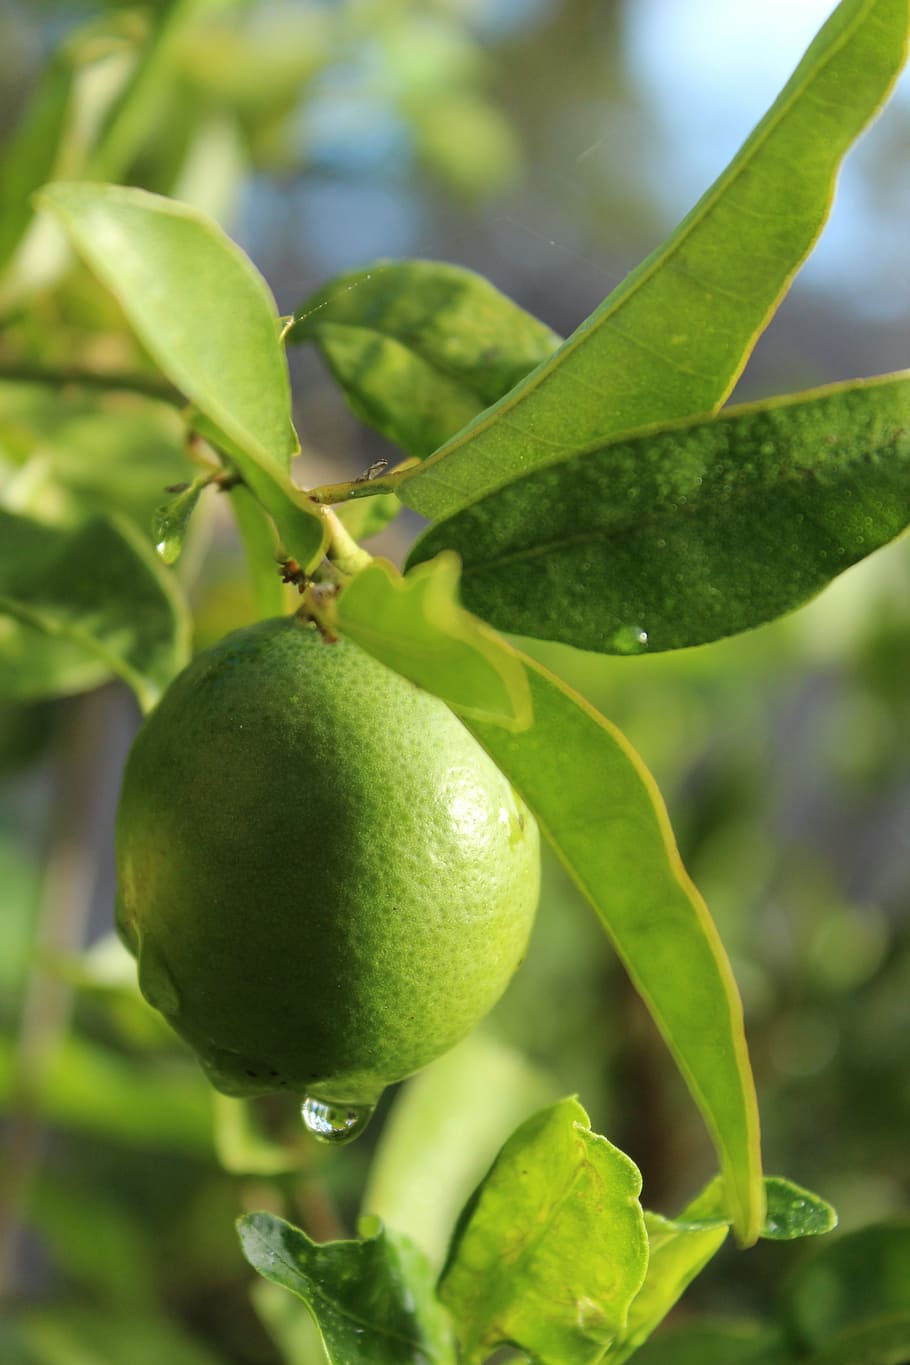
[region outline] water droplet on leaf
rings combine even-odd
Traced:
[[[610,643],[612,650],[618,653],[630,655],[644,652],[647,648],[649,639],[647,631],[639,625],[621,626],[614,634]]]
[[[311,1135],[318,1140],[329,1144],[342,1145],[351,1142],[362,1134],[366,1128],[375,1110],[375,1105],[336,1104],[308,1096],[304,1099],[301,1109],[303,1123]]]

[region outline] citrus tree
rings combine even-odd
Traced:
[[[205,213],[173,197],[111,182],[163,39],[150,46],[74,178],[54,179],[73,71],[62,62],[18,147],[13,167],[19,212],[5,240],[17,308],[34,287],[35,254],[17,254],[34,199],[50,288],[79,261],[96,282],[110,364],[81,363],[78,327],[46,346],[18,319],[5,372],[32,391],[67,381],[97,431],[103,457],[89,491],[24,441],[0,509],[0,655],[7,698],[63,696],[120,678],[147,715],[126,768],[118,826],[118,928],[138,960],[141,991],[195,1049],[215,1087],[231,1096],[291,1093],[312,1136],[334,1144],[361,1134],[383,1090],[451,1048],[495,1002],[522,957],[537,899],[537,830],[589,903],[665,1042],[712,1139],[718,1174],[679,1212],[644,1209],[635,1160],[594,1130],[576,1097],[525,1114],[464,1204],[430,1220],[412,1193],[421,1176],[421,1131],[447,1111],[445,1094],[418,1079],[385,1133],[357,1239],[316,1240],[269,1210],[240,1218],[241,1250],[263,1277],[307,1306],[269,1298],[266,1312],[289,1354],[320,1350],[331,1362],[483,1362],[501,1348],[549,1365],[602,1361],[901,1361],[910,1349],[908,1281],[868,1266],[908,1264],[906,1227],[853,1247],[847,1238],[796,1280],[780,1322],[649,1337],[725,1241],[790,1240],[830,1231],[836,1215],[822,1198],[762,1168],[758,1108],[735,978],[706,904],[684,869],[656,782],[623,734],[537,657],[500,633],[622,656],[707,645],[792,612],[910,524],[910,378],[893,373],[731,407],[726,401],[755,344],[822,229],[843,155],[886,99],[907,54],[908,0],[842,0],[739,153],[675,230],[565,341],[474,272],[426,260],[382,261],[330,282],[284,318],[252,262]],[[316,346],[357,416],[401,452],[352,479],[318,483],[297,457],[286,349]],[[191,659],[190,574],[180,575],[207,501],[224,496],[237,520],[259,620]],[[136,521],[136,485],[103,469],[104,432],[114,426],[170,470],[150,527]],[[426,521],[401,567],[363,547],[408,509]],[[280,1170],[283,1153],[244,1129],[263,1172]],[[827,1275],[841,1297],[822,1314],[815,1277]],[[844,1303],[860,1262],[869,1290]],[[322,1345],[299,1344],[311,1318]]]

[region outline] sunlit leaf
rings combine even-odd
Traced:
[[[415,564],[448,548],[458,552],[463,562],[462,593],[467,606],[501,629],[609,653],[673,649],[710,641],[765,623],[805,603],[843,571],[901,533],[910,522],[910,376],[907,372],[729,409],[715,418],[682,423],[574,456],[530,474],[435,525],[417,543],[408,561]]]
[[[525,659],[532,695],[534,724],[521,734],[468,718],[465,722],[530,807],[562,863],[598,915],[666,1041],[714,1139],[725,1180],[725,1194],[738,1238],[748,1244],[759,1236],[764,1213],[756,1097],[743,1030],[742,1007],[730,966],[706,905],[681,864],[665,807],[652,776],[622,734],[565,684],[530,659]]]
[[[319,1329],[331,1365],[420,1365],[454,1365],[455,1358],[447,1316],[435,1298],[431,1272],[421,1254],[408,1240],[382,1228],[361,1240],[318,1244],[283,1220],[265,1212],[248,1214],[237,1221],[244,1256],[265,1279],[290,1291],[305,1302]]]
[[[577,1101],[568,1098],[526,1120],[508,1141],[462,1214],[440,1282],[440,1296],[453,1313],[466,1365],[480,1365],[497,1345],[511,1343],[529,1352],[542,1365],[594,1365],[625,1327],[629,1304],[641,1285],[647,1262],[647,1242],[640,1204],[641,1176],[632,1161],[605,1139],[590,1131],[588,1117]]]
[[[441,1267],[458,1212],[489,1167],[501,1146],[519,1123],[553,1097],[555,1088],[523,1055],[490,1038],[481,1029],[405,1083],[382,1129],[372,1164],[362,1208],[415,1240],[436,1268]]]
[[[439,262],[419,261],[382,262],[333,280],[299,308],[288,338],[291,342],[314,341],[358,417],[414,456],[425,457],[485,408],[506,393],[559,345],[559,337],[472,271]]]
[[[344,633],[383,662],[441,698],[464,717],[475,717],[514,729],[525,728],[531,721],[531,699],[524,668],[509,646],[480,621],[462,609],[457,601],[458,563],[456,556],[444,555],[404,578],[387,560],[375,559],[351,580],[338,599],[337,624]]]
[[[726,399],[753,346],[826,220],[840,159],[885,99],[904,61],[910,20],[906,0],[843,0],[808,50],[784,90],[723,173],[665,243],[630,274],[559,350],[491,409],[478,417],[422,466],[404,475],[399,491],[404,502],[428,518],[440,518],[558,457],[598,447],[618,433],[715,409]]]
[[[6,639],[4,616],[65,646],[55,669],[53,651],[36,653],[42,687],[49,695],[68,692],[82,684],[87,661],[89,677],[94,680],[96,667],[102,665],[104,674],[120,676],[134,690],[142,706],[148,710],[189,657],[189,620],[180,592],[140,533],[127,520],[94,519],[71,531],[59,530],[0,509],[0,656],[7,645],[18,651],[15,631]],[[13,695],[28,695],[30,652],[26,637],[24,653],[14,655],[11,676]],[[24,669],[24,683],[16,680]],[[37,687],[29,695],[40,695]]]
[[[326,538],[321,516],[289,479],[289,460],[298,448],[290,417],[290,390],[285,357],[279,339],[279,322],[273,298],[253,264],[213,221],[189,206],[132,187],[64,183],[47,186],[38,197],[40,205],[52,212],[89,266],[116,297],[136,333],[162,370],[210,424],[203,433],[226,447],[255,494],[274,518],[289,549],[305,566],[319,559]]]

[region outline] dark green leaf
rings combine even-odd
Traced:
[[[532,695],[534,724],[522,734],[467,718],[465,722],[529,805],[565,868],[596,911],[664,1037],[714,1139],[725,1178],[725,1196],[738,1237],[747,1244],[759,1237],[764,1211],[756,1098],[743,1029],[742,1008],[732,972],[708,909],[682,866],[662,799],[649,772],[623,735],[570,688],[530,659],[525,659]]]
[[[542,1365],[593,1365],[624,1329],[630,1303],[643,1281],[647,1260],[647,1241],[639,1199],[642,1178],[631,1160],[604,1138],[590,1132],[588,1115],[574,1099],[566,1099],[527,1119],[507,1142],[462,1215],[440,1282],[440,1296],[453,1313],[466,1365],[480,1365],[497,1345],[510,1343],[529,1352]]]
[[[561,455],[599,447],[619,433],[715,409],[726,399],[756,340],[817,237],[830,207],[834,180],[843,154],[885,99],[904,60],[910,17],[905,0],[843,0],[812,44],[784,90],[732,162],[668,240],[616,289],[554,355],[424,464],[404,477],[399,490],[403,501],[428,518],[440,518]]]
[[[842,1333],[879,1318],[897,1318],[910,1315],[910,1221],[904,1220],[874,1225],[823,1243],[816,1255],[800,1264],[786,1287],[783,1306],[785,1318],[796,1340],[806,1351],[834,1349],[834,1340]],[[844,1364],[853,1358],[846,1354]],[[832,1362],[842,1358],[834,1354]]]
[[[424,457],[441,445],[478,413],[506,393],[559,345],[559,337],[472,271],[439,262],[421,261],[383,262],[336,279],[310,298],[297,312],[289,341],[315,341],[357,416],[413,456]]]
[[[13,696],[65,693],[84,687],[86,675],[95,682],[99,663],[105,675],[115,674],[131,685],[144,709],[149,709],[173,677],[188,662],[190,621],[178,589],[138,531],[128,521],[95,519],[72,531],[59,530],[0,509],[0,613],[64,646],[55,665],[53,651],[36,651],[38,675],[29,673],[33,661],[27,638],[7,630],[4,616],[0,614],[0,654],[10,651],[12,668],[3,670],[3,688],[10,687]]]
[[[681,1326],[662,1333],[647,1343],[634,1357],[635,1365],[796,1365],[796,1357],[789,1352],[778,1330],[757,1322],[722,1322],[718,1321]]]
[[[905,373],[729,409],[714,419],[689,421],[577,455],[530,474],[429,529],[410,553],[415,564],[449,547],[462,555],[464,603],[502,629],[611,654],[673,649],[711,641],[764,623],[803,604],[843,571],[898,535],[910,522],[910,377]]]
[[[514,651],[481,621],[468,614],[457,602],[458,565],[455,556],[445,555],[404,578],[390,562],[376,558],[348,584],[338,599],[337,623],[341,631],[386,664],[444,700],[463,717],[474,717],[513,729],[527,728],[531,721],[531,699],[524,668]]]
[[[454,1365],[455,1358],[447,1316],[435,1298],[431,1274],[420,1252],[404,1238],[382,1229],[363,1240],[317,1244],[287,1222],[265,1212],[248,1214],[237,1221],[244,1256],[265,1279],[279,1285],[303,1300],[318,1325],[331,1365]]]
[[[181,553],[192,514],[203,490],[211,481],[211,475],[201,475],[184,487],[167,502],[156,509],[153,519],[152,532],[157,551],[166,564],[173,564]]]

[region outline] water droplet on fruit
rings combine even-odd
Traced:
[[[361,1135],[366,1128],[375,1110],[375,1105],[337,1104],[308,1096],[304,1099],[301,1109],[303,1123],[311,1135],[319,1141],[336,1145],[343,1145],[351,1142]]]
[[[648,646],[648,632],[639,625],[621,626],[614,634],[610,642],[612,649],[618,653],[631,655],[644,652]]]

